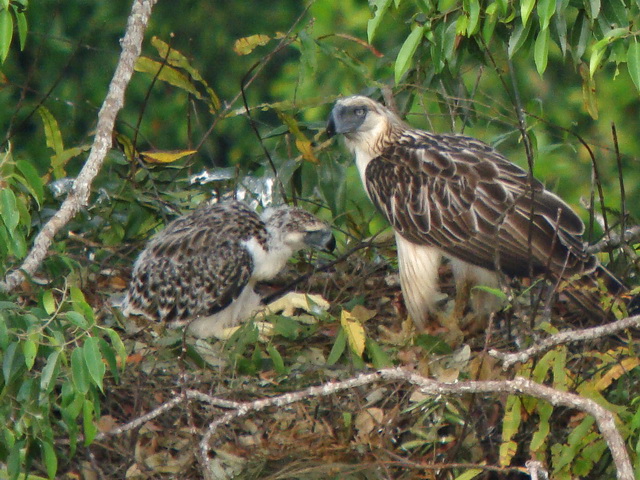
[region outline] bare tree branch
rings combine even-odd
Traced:
[[[503,362],[503,369],[506,370],[516,363],[520,362],[524,363],[534,356],[561,344],[579,341],[591,340],[604,337],[625,329],[640,327],[640,315],[636,315],[600,326],[581,330],[575,330],[565,331],[551,336],[531,347],[519,352],[513,353],[504,353],[493,349],[489,351],[489,354]]]
[[[98,115],[96,134],[87,160],[75,181],[73,188],[56,213],[44,226],[35,238],[33,246],[21,266],[8,274],[0,285],[0,290],[10,291],[16,288],[26,277],[35,273],[44,259],[56,233],[74,217],[81,208],[88,205],[92,182],[98,173],[111,146],[113,129],[117,115],[124,103],[125,91],[133,73],[135,63],[140,54],[145,31],[153,8],[157,0],[134,0],[125,35],[122,41],[122,51],[107,94]]]
[[[331,382],[274,397],[261,399],[249,402],[234,402],[213,397],[194,390],[187,390],[145,415],[125,425],[99,435],[97,439],[119,434],[133,429],[154,418],[189,399],[195,399],[217,407],[231,409],[210,423],[199,444],[198,458],[207,479],[215,478],[209,458],[211,443],[219,428],[247,415],[272,407],[280,407],[296,402],[316,397],[325,397],[341,391],[372,384],[381,381],[402,381],[418,386],[423,394],[437,396],[489,393],[503,393],[528,396],[544,400],[554,406],[562,406],[582,411],[594,417],[599,429],[609,448],[617,470],[617,479],[622,480],[634,480],[634,474],[624,441],[615,425],[616,418],[614,414],[590,399],[571,393],[560,391],[524,378],[502,381],[471,381],[452,383],[445,383],[430,379],[400,368],[390,368],[371,373],[364,373],[346,380]],[[526,466],[530,473],[537,472],[539,480],[545,472],[539,464],[530,464]],[[634,317],[637,322],[640,317]]]
[[[608,236],[606,236],[598,242],[586,248],[588,253],[599,253],[605,251],[610,251],[620,247],[628,243],[634,243],[640,240],[640,224],[626,229],[623,236],[616,233],[612,233]]]

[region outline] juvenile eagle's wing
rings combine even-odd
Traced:
[[[249,224],[240,222],[233,212],[223,212],[212,206],[196,210],[193,214],[177,219],[152,240],[136,262],[127,299],[128,309],[135,313],[143,314],[150,318],[165,321],[177,321],[212,315],[227,307],[237,298],[249,281],[254,267],[252,257],[241,242],[250,234],[261,229],[260,218],[253,212],[249,212]],[[249,225],[253,232],[246,229]],[[244,224],[244,236],[241,228]]]
[[[596,267],[595,258],[586,253],[580,237],[584,230],[583,222],[563,201],[543,188],[542,184],[483,142],[462,135],[436,135],[421,131],[411,130],[401,136],[368,164],[365,174],[366,188],[371,198],[399,234],[415,244],[437,246],[445,253],[469,263],[493,270],[498,269],[508,274],[525,276],[531,273],[549,272],[558,276],[586,272]]]

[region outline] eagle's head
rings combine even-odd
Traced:
[[[347,145],[350,149],[363,147],[369,150],[375,145],[395,127],[400,127],[404,124],[393,112],[381,104],[364,96],[349,96],[337,101],[330,115],[326,130],[329,137],[339,134],[344,134]]]
[[[265,210],[261,216],[273,241],[286,247],[292,251],[300,250],[308,247],[332,252],[336,244],[331,228],[327,224],[305,210],[288,206],[282,206]]]

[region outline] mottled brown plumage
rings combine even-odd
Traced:
[[[166,228],[152,238],[135,263],[130,285],[123,309],[124,313],[142,315],[152,320],[168,322],[174,326],[189,324],[190,333],[203,337],[216,335],[247,318],[260,305],[260,298],[254,290],[255,283],[273,278],[295,251],[305,247],[328,248],[334,240],[328,225],[302,209],[285,206],[267,210],[260,216],[242,202],[233,201],[216,204],[206,204],[168,224]]]
[[[597,259],[587,252],[582,239],[584,224],[568,205],[520,167],[512,163],[492,147],[474,138],[452,134],[436,134],[412,128],[386,107],[366,97],[354,96],[340,99],[333,108],[327,129],[329,134],[340,133],[345,136],[347,146],[353,152],[365,188],[372,201],[394,227],[398,248],[401,281],[409,312],[418,325],[422,325],[428,312],[434,309],[433,298],[437,290],[435,277],[441,253],[452,259],[457,283],[462,285],[468,278],[496,285],[492,271],[500,271],[509,275],[523,276],[545,274],[557,279],[592,272],[597,266]],[[589,309],[598,309],[597,298],[584,301]]]

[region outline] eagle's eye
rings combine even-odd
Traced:
[[[366,115],[367,111],[368,110],[364,107],[355,107],[353,113],[358,117],[362,117]]]

